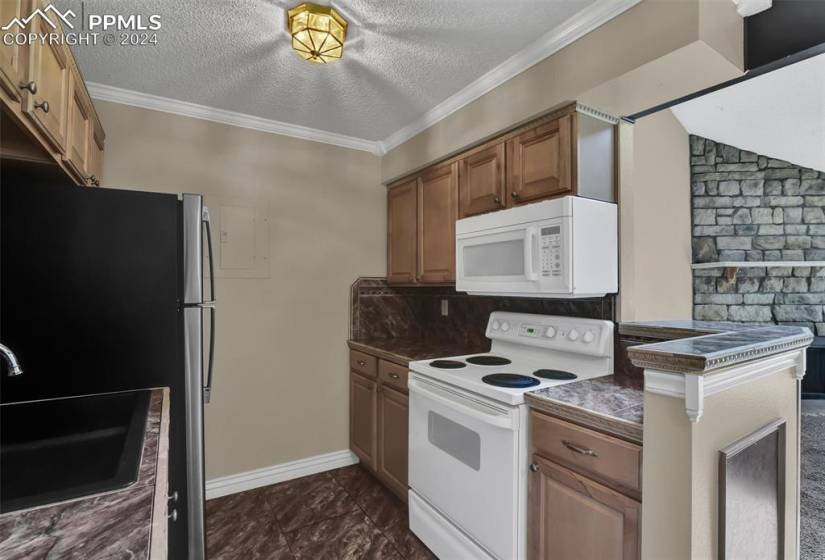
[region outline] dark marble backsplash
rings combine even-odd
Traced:
[[[351,317],[350,338],[356,340],[404,338],[422,338],[438,340],[446,343],[476,347],[485,342],[485,331],[489,314],[494,311],[505,311],[570,316],[608,320],[615,320],[615,297],[611,295],[600,298],[576,299],[554,299],[472,296],[456,291],[451,287],[400,287],[388,286],[384,278],[360,278],[351,286]],[[441,316],[441,300],[448,300],[448,316]]]

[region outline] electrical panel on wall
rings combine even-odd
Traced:
[[[241,203],[230,201],[222,202],[207,198],[206,203],[211,211],[215,257],[215,277],[220,278],[270,278],[269,239],[269,218],[268,205]]]

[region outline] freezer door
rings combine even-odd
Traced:
[[[186,445],[188,494],[187,492],[189,556],[190,560],[203,560],[205,556],[205,515],[204,508],[205,492],[204,469],[203,412],[203,332],[202,241],[202,196],[185,194],[182,201],[183,235],[183,262],[184,340],[186,408],[187,420]]]

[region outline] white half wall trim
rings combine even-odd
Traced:
[[[355,464],[359,462],[358,458],[349,450],[342,450],[280,464],[217,478],[206,481],[206,500],[237,493],[286,481]]]

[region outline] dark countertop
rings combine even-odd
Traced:
[[[40,559],[122,559],[149,558],[153,520],[153,503],[158,471],[165,471],[168,458],[162,439],[168,438],[168,389],[153,389],[150,402],[138,481],[124,489],[8,513],[0,515],[0,558],[7,560]]]
[[[643,389],[641,383],[626,380],[609,375],[540,389],[525,394],[526,401],[533,408],[544,411],[567,420],[641,444],[643,437]]]
[[[806,327],[751,325],[738,323],[691,321],[634,321],[620,324],[619,331],[621,335],[663,339],[667,341],[628,347],[627,353],[630,360],[638,367],[662,371],[705,375],[724,368],[796,349],[806,348],[813,340],[813,334]]]
[[[414,339],[376,339],[348,340],[348,345],[352,349],[374,355],[380,358],[406,366],[413,361],[487,352],[490,348],[489,341],[483,346],[475,346],[471,344],[439,341],[418,338]]]

